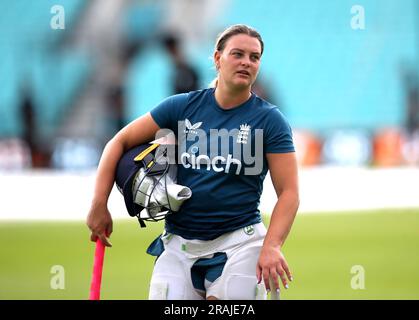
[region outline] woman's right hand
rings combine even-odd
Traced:
[[[112,245],[108,239],[113,231],[113,223],[111,215],[108,209],[106,204],[102,204],[92,203],[89,213],[87,217],[86,223],[88,227],[91,231],[91,235],[90,237],[91,241],[96,242],[98,238],[99,238],[103,245],[108,247],[112,247]]]

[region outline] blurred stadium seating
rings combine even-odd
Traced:
[[[300,166],[332,164],[356,166],[380,166],[419,165],[419,115],[419,1],[413,0],[379,2],[372,0],[363,0],[367,25],[363,31],[350,28],[353,2],[348,0],[297,1],[267,0],[257,2],[245,0],[215,1],[204,0],[198,5],[187,6],[187,1],[179,0],[140,1],[128,0],[123,1],[43,0],[33,2],[17,0],[0,4],[0,136],[1,141],[22,139],[21,144],[35,145],[49,156],[41,166],[66,169],[54,160],[63,149],[62,141],[80,143],[79,151],[86,150],[86,158],[97,154],[119,127],[115,123],[114,109],[108,99],[110,88],[121,88],[124,95],[123,122],[127,122],[148,111],[164,98],[172,93],[170,83],[174,68],[167,53],[158,40],[167,29],[179,33],[189,61],[199,71],[201,88],[205,88],[215,75],[211,59],[215,37],[225,26],[236,23],[246,23],[260,30],[266,45],[260,76],[261,82],[270,85],[270,99],[281,107],[294,129]],[[32,142],[27,141],[21,106],[27,96],[31,99],[34,109],[36,136]],[[61,5],[65,10],[65,30],[53,30],[50,25],[53,5]],[[84,162],[90,169],[99,158],[94,156],[94,160]]]
[[[0,128],[0,136],[19,136],[22,131],[22,124],[19,117],[19,105],[23,96],[23,90],[27,89],[33,97],[36,108],[37,118],[41,128],[46,131],[44,136],[49,137],[54,128],[60,124],[63,116],[72,103],[76,95],[82,88],[83,81],[88,72],[90,64],[85,55],[75,52],[69,52],[64,48],[60,47],[60,43],[66,35],[65,32],[51,32],[50,23],[51,16],[50,9],[57,2],[53,1],[43,1],[31,2],[19,0],[0,4],[1,15],[0,44],[1,82],[3,86],[0,97],[0,117],[8,121],[2,121]],[[66,27],[70,29],[82,12],[84,1],[68,1],[60,1],[66,9]]]

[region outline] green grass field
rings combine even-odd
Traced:
[[[298,215],[291,233],[284,248],[284,252],[294,276],[294,280],[288,290],[282,290],[282,299],[419,299],[419,209],[413,210],[394,210],[353,213]],[[89,290],[93,262],[94,244],[89,241],[89,232],[84,222],[4,222],[0,223],[0,299],[87,299]],[[146,299],[154,258],[145,253],[147,246],[159,233],[162,227],[161,223],[149,223],[147,229],[140,229],[136,219],[114,221],[114,232],[111,238],[114,247],[106,250],[102,287],[102,299]],[[360,274],[351,274],[351,267],[361,265],[364,270],[365,289],[352,289],[351,281]],[[51,289],[51,282],[58,276],[50,271],[57,265],[64,267],[64,289]]]

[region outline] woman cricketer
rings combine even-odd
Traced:
[[[178,146],[178,165],[177,182],[192,189],[192,197],[183,203],[179,211],[166,216],[164,232],[149,246],[148,253],[157,256],[150,284],[149,299],[234,299],[241,300],[266,299],[268,291],[279,293],[281,283],[287,289],[292,278],[292,273],[282,252],[282,248],[292,226],[299,204],[297,164],[290,125],[277,107],[262,99],[251,91],[258,74],[264,47],[261,36],[256,30],[245,25],[233,25],[222,32],[217,39],[213,58],[218,75],[210,88],[172,96],[166,99],[148,113],[133,121],[116,134],[106,145],[98,167],[93,199],[87,219],[92,241],[99,239],[107,246],[111,246],[109,239],[112,232],[112,217],[106,205],[114,183],[116,166],[123,153],[132,147],[152,141],[159,129],[169,129],[176,135]],[[272,213],[268,229],[264,226],[258,208],[264,180],[268,169],[277,195],[277,201]]]

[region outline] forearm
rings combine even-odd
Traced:
[[[298,193],[293,190],[284,190],[281,194],[276,204],[272,213],[268,230],[267,234],[265,238],[264,243],[275,247],[282,247],[290,231],[299,206],[299,200]]]
[[[152,140],[159,128],[149,113],[148,113],[133,121],[118,132],[106,145],[103,152],[98,166],[93,199],[93,205],[97,204],[102,205],[107,203],[111,191],[114,183],[116,166],[119,160],[125,151],[132,147]]]
[[[98,166],[95,183],[93,199],[93,204],[101,205],[105,205],[107,202],[112,189],[115,177],[115,172],[117,164],[119,160],[123,153],[124,149],[123,145],[119,141],[119,140],[113,137],[106,145],[103,152]]]

